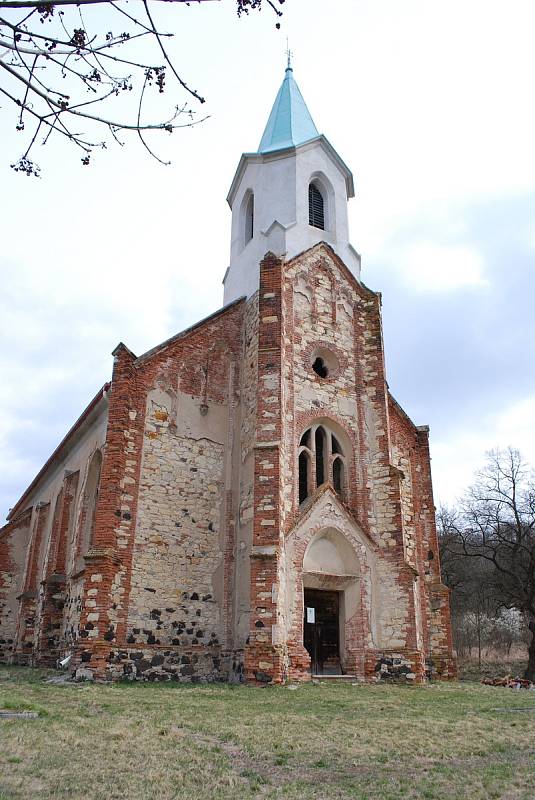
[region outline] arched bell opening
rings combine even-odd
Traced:
[[[255,226],[255,221],[254,194],[252,189],[247,189],[243,197],[240,207],[239,217],[240,225],[240,229],[241,249],[245,248],[249,242],[253,239]]]
[[[310,176],[308,187],[308,222],[311,227],[330,232],[336,231],[335,208],[336,205],[334,188],[331,182],[323,172],[317,171]]]
[[[309,225],[324,230],[325,228],[325,205],[323,195],[317,183],[311,182],[309,185],[308,193],[309,211]]]

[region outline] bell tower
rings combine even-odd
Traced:
[[[224,305],[242,296],[251,296],[259,287],[259,263],[268,251],[288,259],[324,240],[331,246],[358,280],[360,276],[360,257],[349,241],[347,201],[355,195],[352,173],[323,134],[319,134],[293,75],[292,65],[288,63],[283,81],[275,100],[257,151],[242,155],[227,197],[232,213],[230,264],[224,278]]]

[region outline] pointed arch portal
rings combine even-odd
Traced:
[[[351,544],[343,534],[334,528],[329,528],[317,534],[308,545],[303,560],[303,644],[310,657],[311,674],[316,675],[329,675],[344,674],[347,659],[345,654],[346,644],[346,623],[357,611],[360,568],[358,558]]]

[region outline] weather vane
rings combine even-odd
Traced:
[[[286,42],[287,48],[286,46],[287,64],[287,69],[292,69],[291,64],[292,51],[289,49],[289,44],[288,37],[286,37]]]

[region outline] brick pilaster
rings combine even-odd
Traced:
[[[34,525],[29,549],[22,594],[19,597],[20,604],[19,609],[19,622],[15,655],[15,660],[19,663],[33,663],[37,649],[37,644],[35,640],[36,628],[36,618],[38,594],[38,583],[40,576],[40,559],[44,534],[50,509],[50,503],[44,503],[38,505],[35,509]]]
[[[42,582],[42,595],[40,607],[39,640],[37,647],[39,664],[53,667],[61,653],[60,633],[63,616],[66,586],[66,557],[67,543],[73,520],[74,504],[78,482],[79,472],[65,475],[62,488],[57,498],[51,528],[49,549]]]
[[[115,360],[108,407],[108,423],[96,510],[93,539],[89,550],[85,557],[84,584],[80,629],[75,665],[79,666],[81,662],[99,678],[105,678],[110,651],[125,639],[128,596],[137,504],[137,488],[142,445],[143,407],[142,397],[136,390],[135,356],[121,343],[113,353]]]
[[[441,581],[441,576],[434,501],[433,497],[429,443],[429,428],[421,425],[418,429],[418,449],[421,471],[420,501],[422,506],[422,522],[425,529],[428,547],[427,559],[428,573],[426,580],[428,591],[427,624],[429,635],[428,641],[429,667],[432,676],[448,679],[457,678],[457,663],[453,653],[453,643],[450,604],[450,591]]]
[[[277,623],[277,602],[278,560],[281,531],[280,439],[281,435],[281,375],[282,363],[281,328],[282,322],[281,275],[283,262],[269,252],[260,264],[258,364],[255,458],[253,500],[254,504],[253,537],[251,559],[251,629],[245,653],[245,671],[247,680],[255,682],[282,681],[284,672],[280,652],[274,644],[274,629]]]
[[[6,663],[12,660],[16,644],[20,605],[18,598],[23,588],[24,568],[24,561],[29,544],[32,513],[31,507],[19,515],[0,530],[0,662]]]

